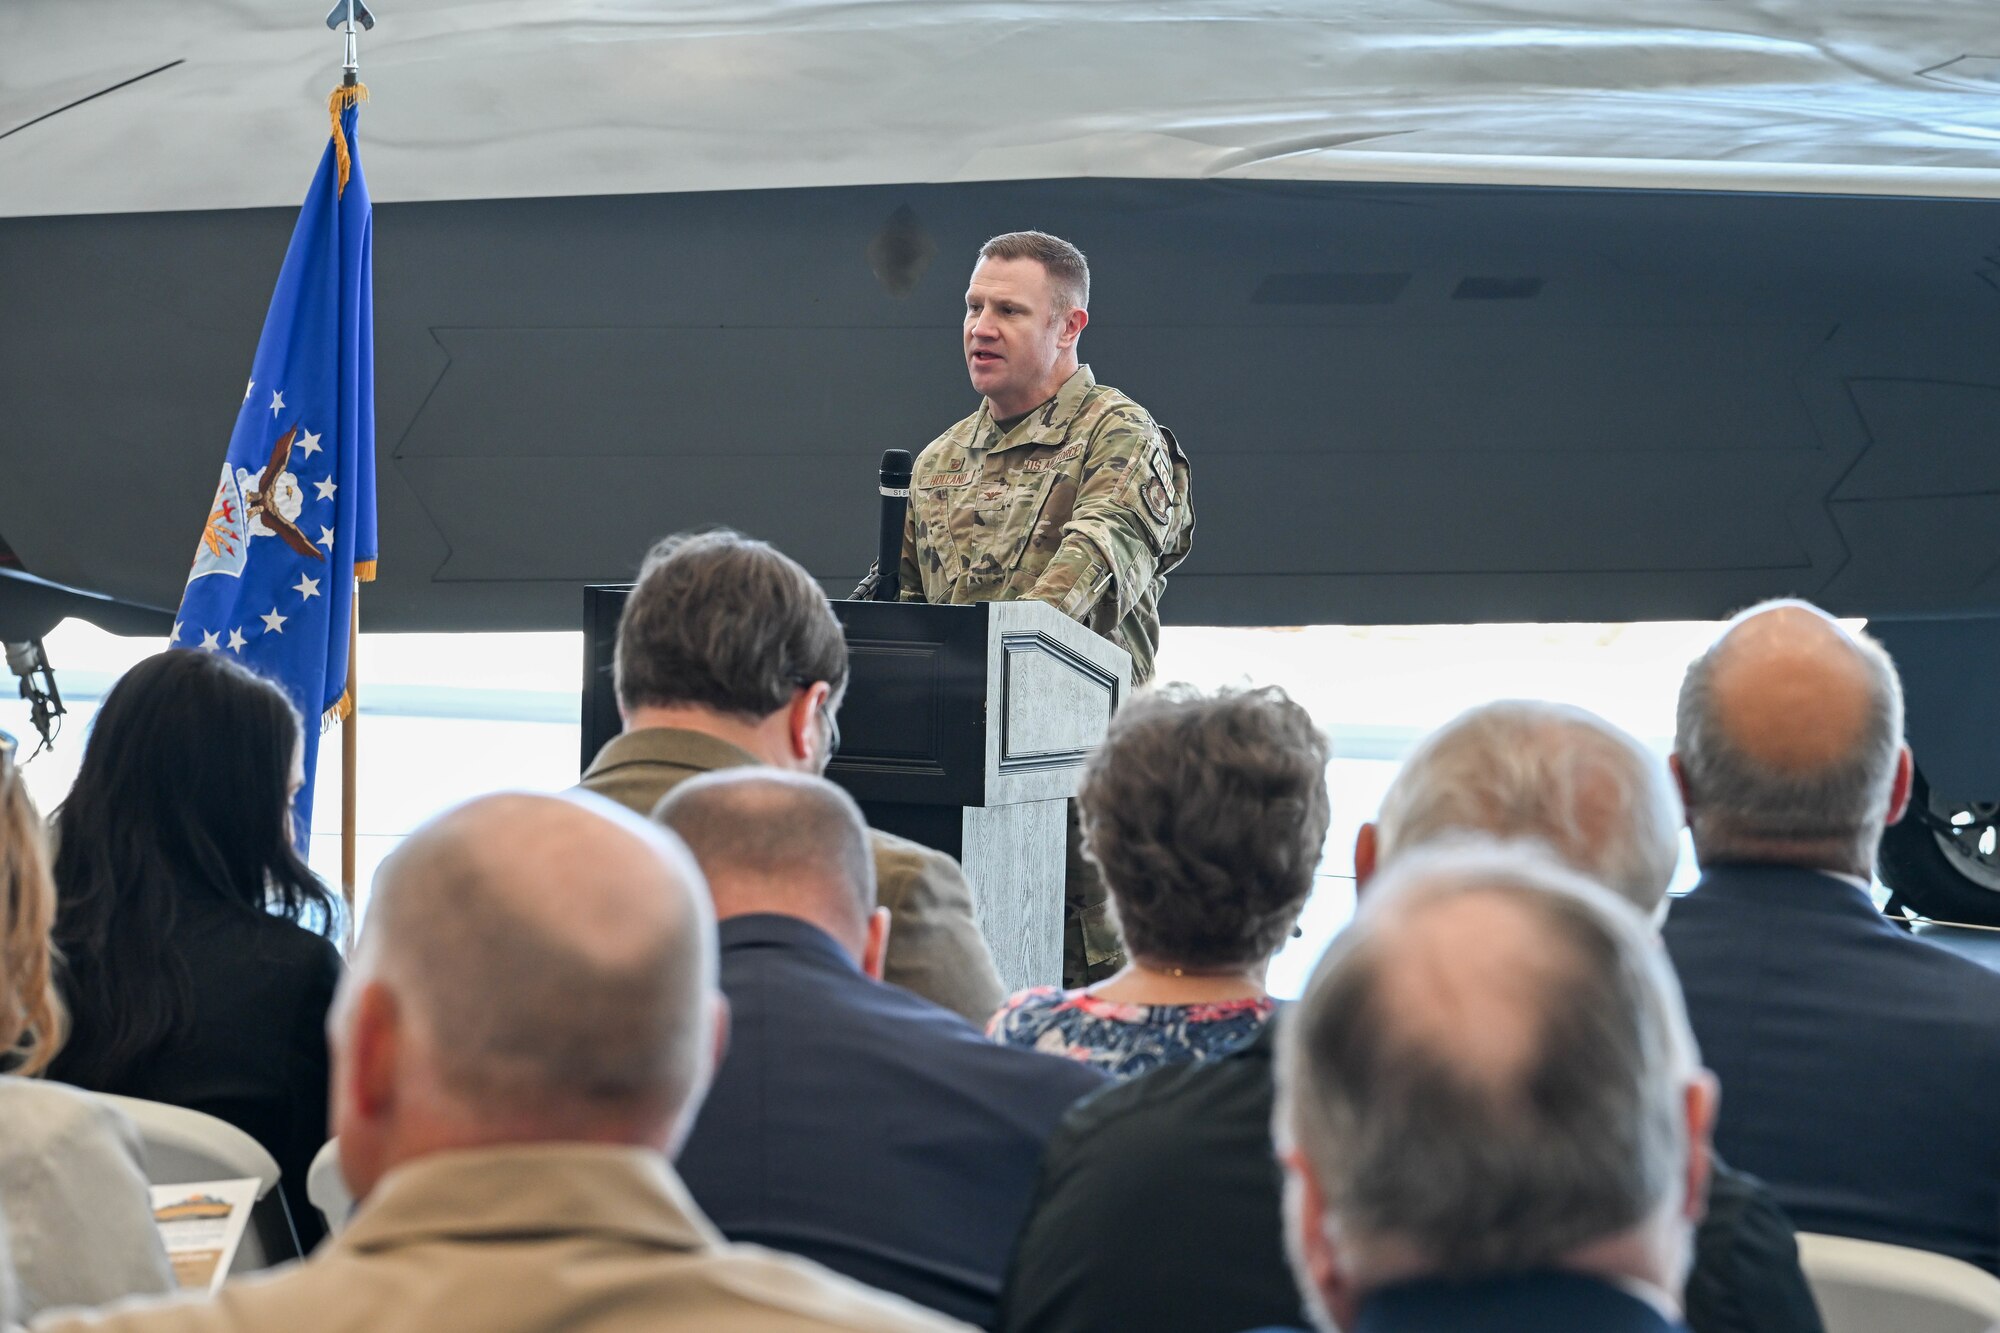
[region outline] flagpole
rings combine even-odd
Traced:
[[[341,891],[347,908],[348,929],[353,930],[357,850],[358,748],[358,605],[359,579],[354,582],[351,606],[347,680],[345,690],[349,709],[342,725]]]
[[[356,927],[354,911],[356,888],[358,776],[358,598],[361,579],[358,575],[352,582],[347,669],[344,696],[346,711],[342,724],[341,887],[350,939]],[[336,0],[325,21],[328,28],[344,31],[343,79],[330,104],[335,145],[340,154],[340,179],[343,189],[349,177],[346,146],[340,132],[338,108],[367,93],[358,83],[358,23],[361,29],[372,30],[376,21],[364,0]]]

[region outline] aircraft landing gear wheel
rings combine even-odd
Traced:
[[[1938,796],[1919,771],[1914,776],[1910,807],[1904,819],[1886,830],[1877,857],[1877,876],[1892,892],[1891,904],[1903,903],[1918,914],[1939,921],[2000,927],[2000,801],[1969,801]]]

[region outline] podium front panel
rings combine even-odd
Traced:
[[[832,605],[846,635],[850,660],[849,685],[838,714],[843,741],[826,774],[861,801],[974,807],[986,803],[985,691],[987,680],[987,610],[985,606],[936,607],[919,604],[836,601]]]

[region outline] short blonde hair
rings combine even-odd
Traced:
[[[1589,711],[1565,704],[1533,700],[1499,700],[1472,708],[1433,732],[1412,752],[1385,793],[1377,819],[1377,855],[1384,864],[1406,850],[1456,835],[1480,833],[1499,838],[1540,840],[1565,864],[1632,902],[1642,913],[1652,914],[1663,900],[1679,861],[1682,809],[1664,761],[1629,734]]]
[[[1051,313],[1056,319],[1071,309],[1088,309],[1090,278],[1086,258],[1076,246],[1061,238],[1045,232],[1031,230],[1006,233],[990,238],[981,248],[978,259],[1028,259],[1040,263],[1048,275],[1057,300]]]
[[[11,1072],[32,1075],[48,1067],[64,1036],[64,1014],[54,988],[51,937],[56,902],[44,827],[9,754],[0,754],[0,1063],[11,1057],[17,1062]]]

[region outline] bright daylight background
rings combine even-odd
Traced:
[[[1319,952],[1353,911],[1352,847],[1357,825],[1372,815],[1400,760],[1423,734],[1470,705],[1498,697],[1550,698],[1593,709],[1665,753],[1672,735],[1674,702],[1683,668],[1719,628],[1709,623],[1646,623],[1625,625],[1506,625],[1266,629],[1167,628],[1163,633],[1159,677],[1208,687],[1240,683],[1281,685],[1306,707],[1333,740],[1329,779],[1333,816],[1316,891],[1303,916],[1302,932],[1272,965],[1272,992],[1295,997]],[[441,807],[495,788],[561,789],[578,778],[582,639],[579,633],[366,635],[362,635],[358,892],[362,910],[375,867],[410,829]],[[155,641],[113,637],[81,621],[68,621],[44,643],[69,712],[53,750],[35,757],[22,771],[44,814],[59,802],[73,780],[96,702],[123,670],[161,646]],[[322,747],[310,863],[331,884],[339,879],[339,739],[330,733]],[[36,739],[23,702],[0,699],[0,727],[20,738],[25,756]],[[1692,883],[1692,868],[1684,852],[1679,884]]]

